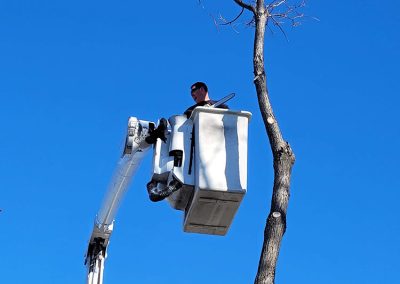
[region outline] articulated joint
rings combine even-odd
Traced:
[[[150,135],[150,134],[154,132],[155,127],[154,123],[150,122],[141,121],[134,117],[130,117],[128,121],[128,125],[127,134],[123,151],[122,156],[128,154],[133,154],[133,148],[138,147],[142,147],[144,142],[151,144],[146,141]]]
[[[101,238],[102,237],[99,237],[95,238],[89,243],[88,250],[86,254],[85,260],[84,264],[89,266],[89,272],[93,271],[95,269],[96,261],[99,257],[100,255],[105,258],[106,252],[106,248],[105,239]]]

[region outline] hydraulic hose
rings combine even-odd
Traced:
[[[173,179],[166,187],[160,190],[159,190],[157,186],[159,184],[155,181],[150,181],[147,185],[147,189],[149,196],[150,200],[154,202],[158,202],[163,200],[182,187],[182,183],[181,183],[175,179]]]

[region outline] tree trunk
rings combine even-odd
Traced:
[[[253,61],[254,67],[254,82],[258,98],[259,106],[270,144],[273,155],[274,179],[272,200],[270,212],[266,222],[262,252],[260,257],[258,270],[254,284],[273,284],[275,281],[275,275],[276,265],[279,253],[281,241],[286,229],[286,216],[290,191],[289,193],[291,170],[295,160],[294,154],[289,144],[283,138],[276,119],[275,118],[269,98],[266,75],[264,65],[264,42],[265,30],[268,18],[268,11],[265,9],[264,0],[257,0],[254,12],[255,20],[255,32]]]

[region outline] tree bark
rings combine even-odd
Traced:
[[[257,0],[255,5],[250,8],[240,0],[233,0],[239,5],[254,13],[255,25],[254,52],[253,56],[254,80],[260,110],[268,137],[273,155],[274,181],[272,198],[270,212],[266,222],[262,252],[260,257],[258,270],[254,284],[271,284],[275,283],[275,274],[277,261],[280,249],[281,242],[286,229],[286,217],[290,191],[289,192],[292,167],[295,161],[295,156],[289,144],[284,140],[270,102],[267,84],[267,79],[264,64],[264,50],[265,30],[269,16],[263,0]]]

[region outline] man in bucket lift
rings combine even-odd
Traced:
[[[208,93],[208,89],[207,85],[203,82],[197,82],[191,85],[191,95],[196,103],[187,109],[184,113],[188,119],[192,112],[196,107],[201,106],[209,106],[213,105],[216,101],[211,100]],[[167,128],[167,121],[165,118],[161,118],[159,124],[159,125],[156,129],[152,129],[150,133],[149,137],[146,138],[146,142],[150,144],[154,144],[158,138],[165,142],[166,142],[165,134],[164,133]],[[217,107],[220,108],[227,109],[229,108],[226,104],[222,104]]]
[[[187,109],[184,113],[189,119],[192,112],[196,107],[201,106],[211,106],[217,102],[212,100],[211,100],[208,93],[208,89],[207,85],[203,82],[197,82],[191,85],[191,95],[196,103],[192,106]],[[157,183],[150,181],[147,185],[147,190],[151,201],[156,202],[163,200],[181,187],[181,185],[173,184],[162,191],[158,191],[156,187]],[[155,129],[151,130],[149,137],[146,138],[146,142],[150,144],[155,144],[159,137],[164,143],[166,142],[165,131],[168,125],[166,118],[160,118],[159,126]],[[227,109],[230,108],[225,104],[221,104],[216,107],[220,108]],[[192,142],[194,139],[192,136]]]
[[[191,114],[194,109],[195,108],[199,106],[210,106],[214,104],[216,102],[209,98],[208,89],[207,85],[203,82],[195,82],[191,87],[191,95],[194,100],[197,103],[189,108],[183,113],[189,118]],[[228,105],[222,104],[217,107],[219,108],[228,109]]]

